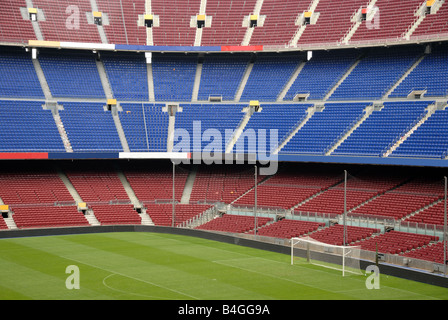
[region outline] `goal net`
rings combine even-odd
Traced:
[[[360,266],[360,260],[361,248],[358,246],[343,246],[333,245],[317,241],[309,237],[305,237],[301,238],[291,238],[291,264],[305,263],[309,263],[341,271],[343,276],[350,274],[362,274]]]

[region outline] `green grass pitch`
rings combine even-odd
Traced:
[[[290,265],[290,256],[281,254],[192,237],[159,233],[125,232],[4,239],[0,240],[0,300],[36,299],[41,300],[115,300],[139,299],[162,300],[313,300],[353,300],[357,299],[366,300],[384,299],[401,300],[448,299],[448,289],[383,275],[380,275],[380,289],[366,289],[366,275],[341,276],[341,272],[307,264]],[[79,289],[68,289],[66,283],[73,273],[66,273],[67,266],[76,266],[79,271]]]

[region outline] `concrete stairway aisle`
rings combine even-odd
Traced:
[[[76,203],[82,203],[84,202],[79,194],[67,176],[60,168],[57,168],[57,171],[58,175],[66,187]]]
[[[152,63],[147,63],[147,70],[148,88],[148,93],[149,101],[151,102],[155,101],[154,82],[153,74]]]
[[[145,208],[142,208],[140,213],[139,214],[140,218],[141,216],[141,224],[144,225],[155,225],[154,223],[147,212]]]
[[[12,214],[10,210],[8,213],[8,216],[5,218],[3,218],[9,230],[10,229],[17,229],[17,227],[12,217]],[[1,198],[0,199],[0,205],[5,205],[5,204]],[[1,220],[1,216],[0,218]]]
[[[130,148],[127,141],[121,122],[118,113],[118,111],[115,107],[112,111],[112,115],[115,126],[124,152],[130,152]]]
[[[254,27],[250,27],[250,25],[249,20],[250,16],[244,18],[248,20],[243,21],[243,26],[246,26],[246,22],[247,23],[247,27],[246,32],[243,39],[241,43],[241,46],[247,46],[250,44],[253,33],[255,29]],[[254,9],[251,14],[257,16],[258,20],[257,23],[257,27],[262,27],[264,23],[264,20],[265,16],[260,16],[260,14],[263,3],[264,0],[257,0],[255,4]]]
[[[57,113],[53,112],[53,117],[55,121],[57,127],[65,148],[66,152],[72,153],[73,151],[73,149],[71,143],[69,139],[63,123],[59,113]]]
[[[291,133],[280,145],[273,153],[274,154],[278,154],[282,149],[294,136],[308,121],[314,114],[316,112],[317,108],[318,107],[314,106],[307,109],[309,110],[306,111],[307,115],[305,116]]]
[[[277,102],[282,102],[284,98],[295,81],[302,70],[306,64],[306,61],[301,61],[297,66],[291,77],[286,84],[282,91],[279,95],[277,99]]]
[[[358,65],[361,61],[362,60],[362,56],[360,56],[347,71],[336,84],[326,95],[323,100],[326,101],[327,101],[336,90],[345,80]]]
[[[200,85],[201,78],[203,65],[203,61],[200,59],[197,64],[197,66],[194,83],[193,88],[193,92],[191,102],[197,102],[198,100],[198,96]]]
[[[58,175],[63,182],[69,192],[73,198],[76,203],[76,204],[83,203],[85,203],[84,202],[78,192],[73,185],[65,173],[59,168],[57,168]],[[95,216],[93,211],[91,209],[87,209],[84,216],[86,218],[90,225],[94,226],[98,226],[101,225],[100,223]]]
[[[44,94],[46,101],[50,101],[53,100],[52,94],[47,81],[44,73],[40,63],[38,59],[32,59],[32,62],[34,66],[36,73],[37,76]]]
[[[365,109],[363,114],[358,120],[347,132],[343,134],[339,140],[332,146],[330,148],[326,153],[325,155],[328,156],[332,154],[352,133],[370,116],[375,109],[376,108],[372,105],[373,106],[369,106]]]
[[[134,207],[139,213],[140,218],[141,216],[141,224],[144,225],[154,225],[153,221],[147,213],[146,209],[142,204],[135,194],[135,193],[125,175],[121,169],[117,165],[116,170],[117,174],[131,202],[134,206]]]
[[[423,60],[426,56],[426,54],[424,54],[418,58],[414,63],[393,86],[384,94],[383,99],[387,99],[389,96],[411,73]]]
[[[397,138],[397,140],[383,155],[383,157],[387,157],[391,154],[404,142],[422,125],[434,114],[437,109],[437,105],[436,104],[432,104],[427,107],[426,112],[421,118],[410,130],[405,133],[401,134],[399,138]]]
[[[226,153],[227,154],[232,153],[234,146],[241,136],[253,113],[253,109],[252,111],[251,108],[247,107],[248,108],[243,108],[242,112],[244,112],[244,115],[241,120],[232,137],[226,146],[225,154]]]
[[[235,102],[239,102],[242,95],[245,87],[250,75],[253,68],[254,64],[253,62],[249,62],[246,68],[245,72],[237,90],[237,92],[235,96]]]
[[[124,152],[130,152],[130,150],[120,119],[118,112],[121,110],[118,105],[117,106],[113,106],[111,112],[116,129],[122,146]],[[103,89],[105,93],[107,99],[114,99],[113,94],[108,76],[103,63],[104,62],[96,60],[96,64],[101,81]]]
[[[302,24],[302,20],[304,16],[304,12],[300,12],[296,20],[295,24],[297,27],[296,31],[289,43],[290,46],[295,47],[297,46],[298,42],[299,41],[307,26],[307,24]],[[320,0],[313,0],[310,4],[307,11],[308,12],[314,13],[318,5]],[[318,17],[319,14],[315,15],[313,15],[312,14],[310,23],[314,25],[317,21]]]
[[[10,215],[6,218],[4,218],[4,220],[8,228],[9,229],[11,230],[18,229],[17,225],[15,224],[14,219],[13,219],[11,214],[8,214]]]
[[[95,215],[94,214],[93,210],[89,209],[88,209],[84,215],[87,220],[91,226],[100,226],[101,224],[97,219]]]
[[[197,167],[194,167],[189,173],[187,178],[181,199],[181,204],[189,204],[192,191],[197,173]]]

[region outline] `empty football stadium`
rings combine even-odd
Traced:
[[[448,157],[448,1],[444,0],[227,0],[12,0],[0,2],[0,269],[0,300],[27,299],[272,300],[329,299],[448,300],[447,195]],[[267,312],[261,308],[234,309],[233,314]]]

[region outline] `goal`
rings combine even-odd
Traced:
[[[341,271],[343,277],[347,274],[362,274],[360,266],[360,262],[361,248],[358,246],[343,246],[333,245],[317,241],[309,237],[305,237],[301,238],[291,238],[291,264],[304,263],[309,263]]]

